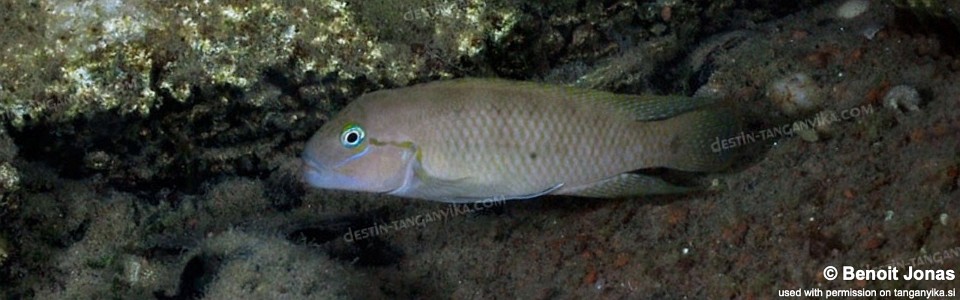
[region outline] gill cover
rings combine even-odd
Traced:
[[[302,156],[304,163],[303,175],[306,182],[315,187],[321,188],[376,192],[388,192],[400,188],[406,180],[412,162],[415,158],[413,146],[404,147],[405,143],[382,142],[373,137],[377,133],[369,131],[362,123],[355,121],[339,121],[340,115],[323,126],[308,142]]]

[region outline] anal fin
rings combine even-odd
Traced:
[[[686,193],[703,189],[699,187],[681,186],[670,183],[656,176],[650,175],[631,173],[623,173],[597,182],[593,184],[584,186],[559,193],[565,195],[596,198],[612,198],[616,197]]]

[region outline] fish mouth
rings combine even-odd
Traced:
[[[320,182],[319,178],[322,178],[324,173],[329,173],[322,170],[324,169],[317,163],[310,159],[303,157],[302,159],[303,163],[301,168],[303,180],[312,186],[320,188],[323,188],[317,184]]]
[[[301,158],[303,162],[302,169],[302,178],[306,183],[315,188],[330,189],[355,190],[362,188],[360,182],[354,178],[340,173],[326,167],[305,153]]]
[[[313,187],[320,188],[335,188],[331,181],[331,176],[337,173],[326,168],[321,164],[307,155],[306,153],[301,158],[303,162],[302,167],[302,176],[303,180]]]

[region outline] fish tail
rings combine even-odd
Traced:
[[[744,135],[741,117],[732,109],[719,105],[686,113],[664,121],[664,125],[674,130],[675,135],[669,144],[669,159],[665,162],[666,167],[682,171],[699,172],[715,172],[729,168],[737,159],[742,146],[747,146]],[[741,143],[737,144],[738,139]]]

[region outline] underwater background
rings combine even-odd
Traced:
[[[408,0],[227,1],[11,0],[0,3],[0,293],[3,299],[151,299],[612,298],[771,298],[788,289],[956,289],[960,284],[953,280],[828,280],[824,267],[959,269],[960,257],[960,1],[918,0],[767,1],[763,0],[552,1]],[[457,205],[365,193],[312,189],[302,183],[300,154],[308,137],[349,102],[367,92],[459,77],[492,77],[560,84],[628,94],[672,94],[726,99],[762,120],[747,132],[768,149],[748,166],[704,178],[710,189],[693,194],[605,199],[548,196],[529,200]],[[722,147],[744,147],[742,140],[722,142]]]

